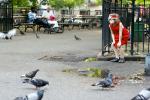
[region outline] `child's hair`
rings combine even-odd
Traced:
[[[109,14],[108,20],[112,19],[116,19],[117,20],[118,19],[119,21],[119,15],[116,13],[113,13]]]

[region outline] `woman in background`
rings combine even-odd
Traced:
[[[53,9],[52,11],[50,7],[48,7],[46,11],[43,11],[42,17],[48,19],[48,23],[51,24],[55,25],[52,27],[54,28],[58,28],[59,26],[58,25],[58,21],[57,23],[56,18],[54,14]]]

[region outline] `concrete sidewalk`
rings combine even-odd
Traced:
[[[149,87],[149,83],[150,81],[149,77],[144,77],[145,80],[140,81],[143,83],[133,83],[128,80],[129,76],[144,69],[144,62],[140,61],[127,61],[123,64],[114,63],[107,61],[102,61],[84,62],[82,58],[92,57],[96,57],[96,56],[100,50],[101,46],[101,30],[77,30],[75,29],[70,31],[66,31],[62,34],[53,34],[39,33],[40,38],[36,39],[35,35],[32,32],[28,33],[24,36],[17,36],[10,40],[0,40],[0,62],[1,60],[0,67],[0,91],[1,89],[0,97],[3,100],[11,100],[18,96],[22,96],[29,93],[36,91],[32,85],[26,84],[21,83],[20,75],[33,70],[39,68],[40,70],[36,77],[37,78],[41,78],[49,81],[51,85],[45,87],[46,91],[43,100],[129,100],[138,93],[141,89]],[[74,74],[66,73],[62,72],[63,69],[68,68],[87,68],[89,67],[106,68],[110,69],[113,74],[126,77],[127,79],[121,82],[121,84],[112,89],[106,90],[102,90],[98,87],[91,87],[92,83],[101,80],[98,78],[84,77]],[[67,60],[63,61],[57,60],[42,60],[44,59],[39,60],[39,58],[44,57],[71,57],[67,62]],[[83,40],[78,41],[74,39],[74,33]],[[77,58],[81,58],[81,60],[71,61]]]

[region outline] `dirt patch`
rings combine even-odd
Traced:
[[[75,55],[71,54],[63,54],[65,55],[61,55],[47,56],[47,55],[39,58],[38,60],[42,60],[51,61],[64,62],[79,62],[83,61],[88,57],[79,57]]]

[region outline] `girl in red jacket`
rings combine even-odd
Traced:
[[[109,23],[110,32],[111,30],[112,41],[112,45],[111,45],[113,50],[115,54],[115,58],[110,61],[115,62],[123,63],[125,62],[124,55],[124,50],[122,48],[123,45],[126,45],[129,38],[129,33],[128,31],[123,25],[119,18],[119,15],[115,13],[111,13],[113,14],[110,14],[108,19],[110,24]]]

